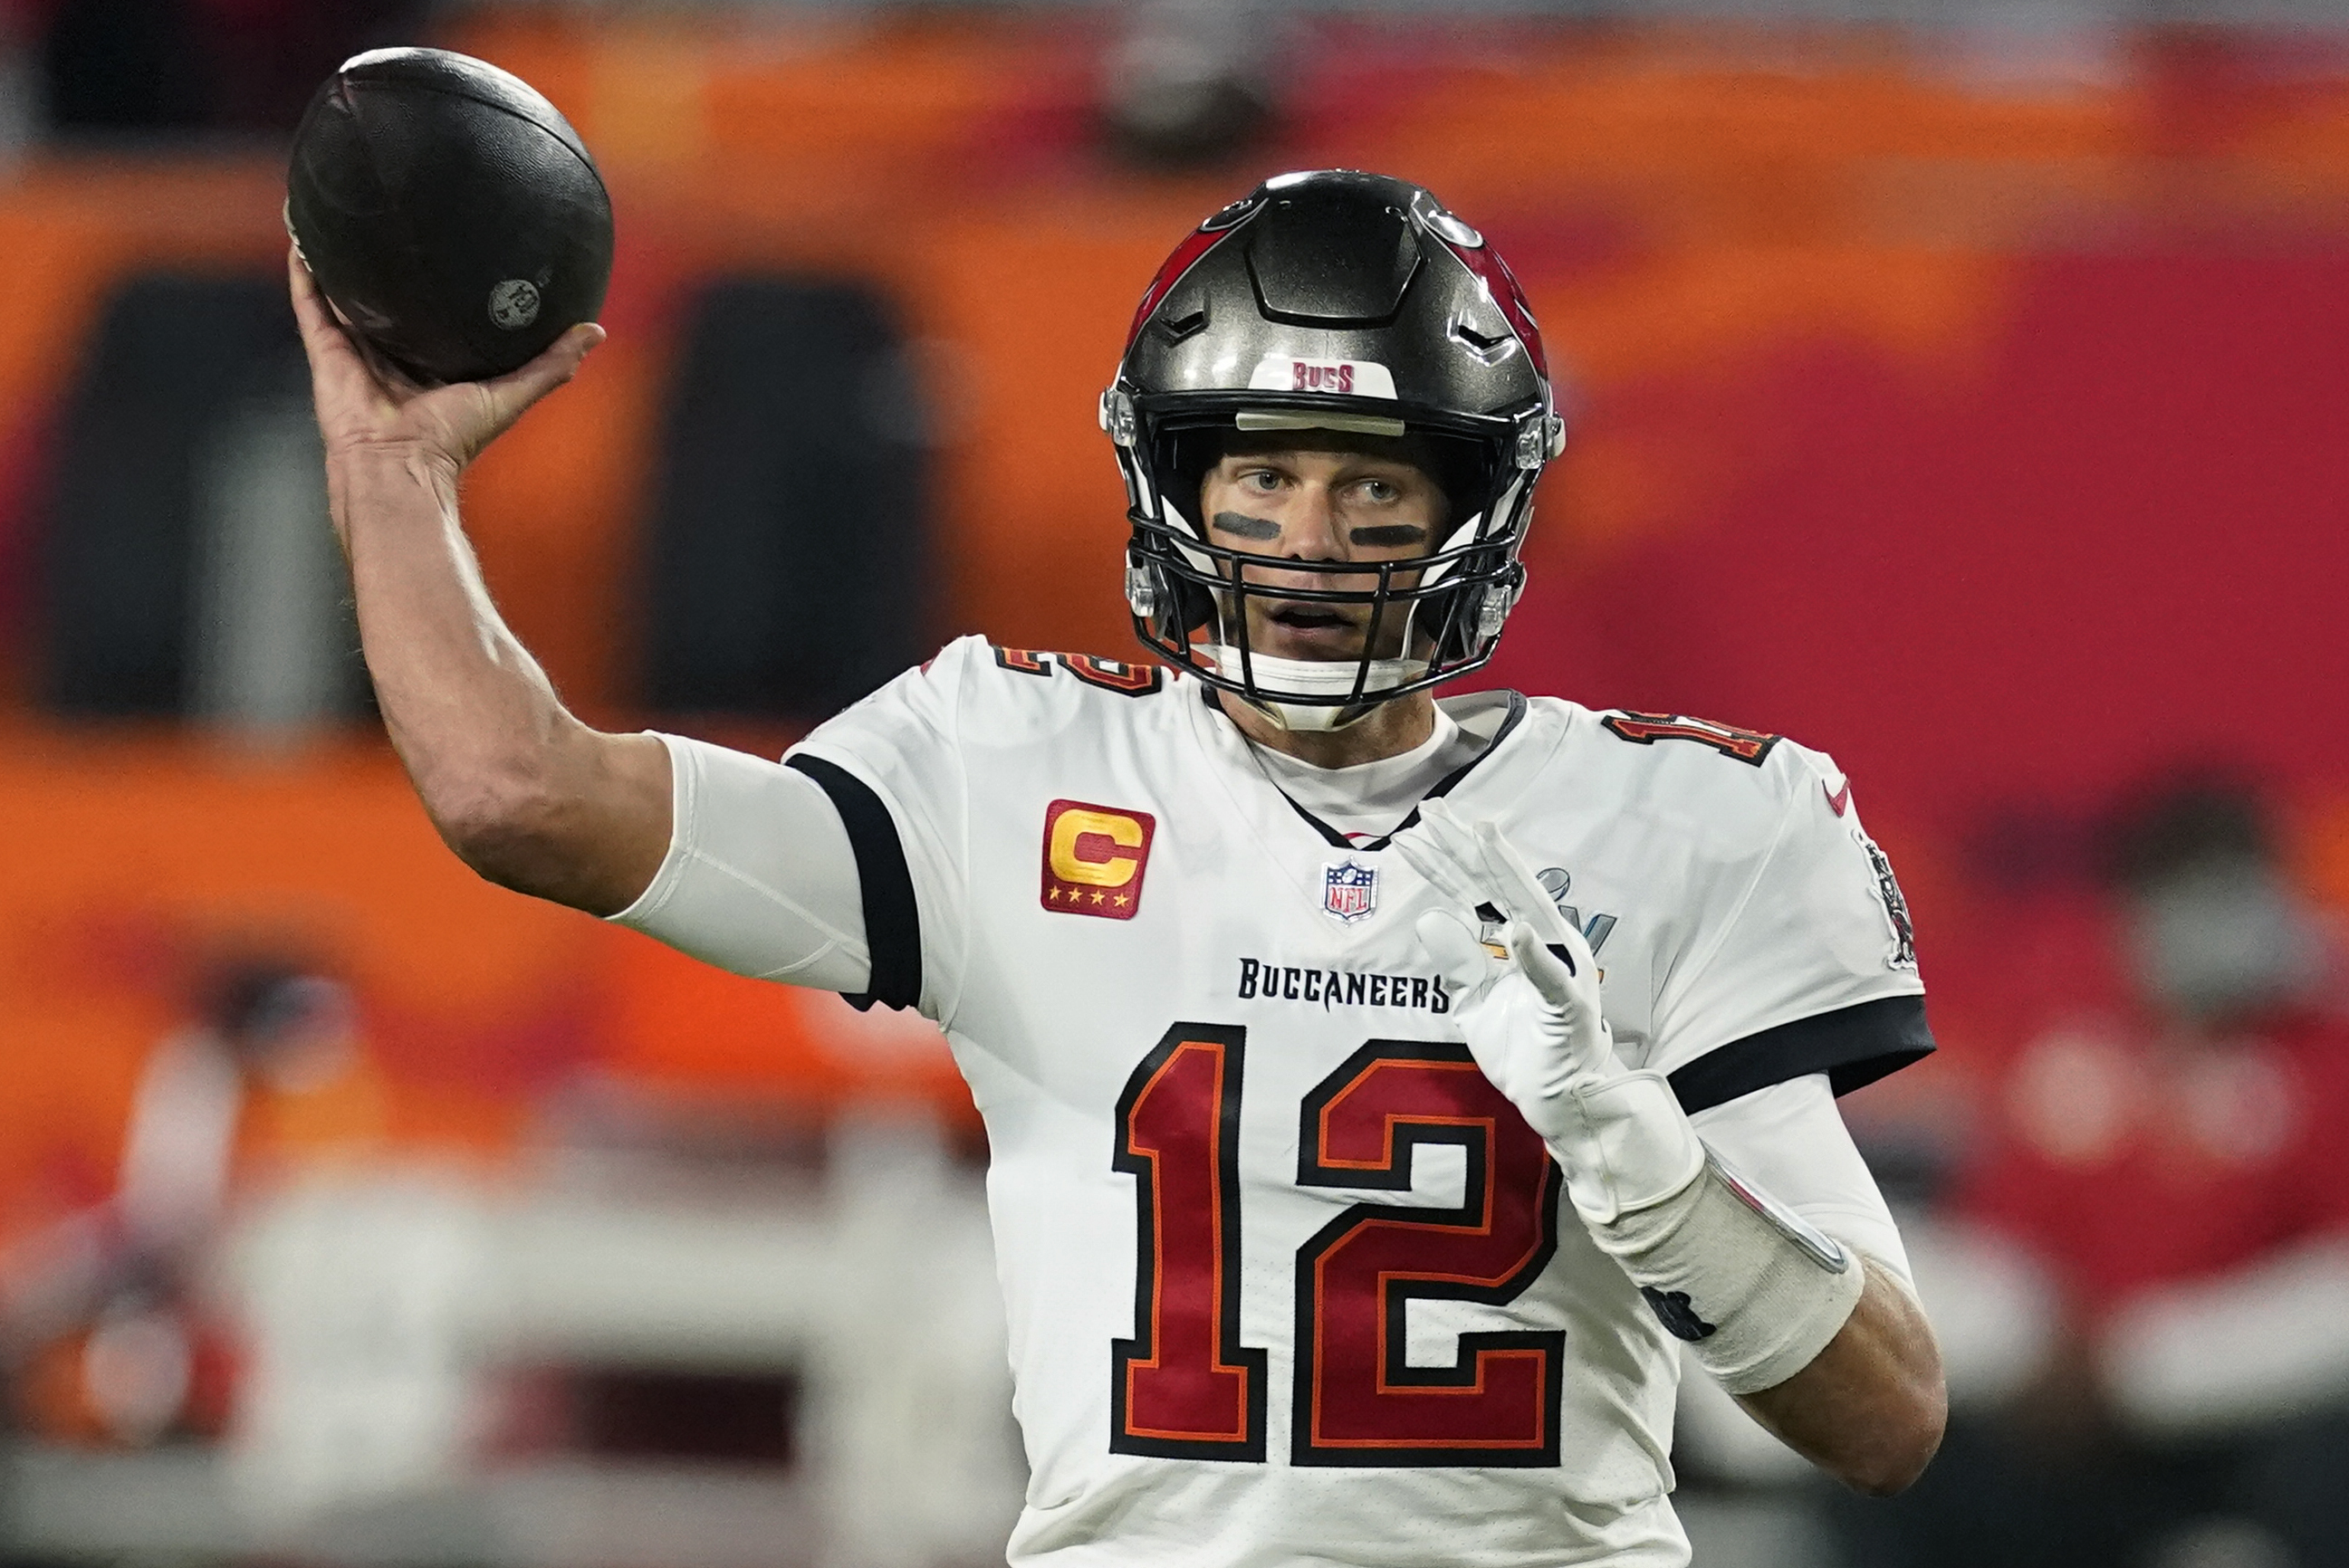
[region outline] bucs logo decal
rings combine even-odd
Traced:
[[[1889,969],[1912,971],[1919,967],[1914,926],[1908,903],[1896,879],[1889,858],[1872,840],[1855,830],[1854,837],[1868,857],[1875,883],[1875,892],[1888,922],[1893,940],[1885,962]]]
[[[1306,358],[1274,353],[1260,359],[1251,374],[1250,386],[1253,390],[1353,395],[1389,399],[1397,397],[1392,372],[1381,363],[1357,360]]]
[[[1128,921],[1138,913],[1155,819],[1148,813],[1057,799],[1049,805],[1043,828],[1041,904],[1046,910]]]

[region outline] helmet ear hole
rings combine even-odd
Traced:
[[[1141,554],[1129,554],[1125,570],[1124,587],[1128,606],[1137,624],[1148,628],[1151,638],[1167,645],[1181,646],[1192,632],[1210,622],[1215,612],[1211,594],[1182,574],[1170,571],[1165,561]]]
[[[1147,621],[1155,615],[1163,597],[1159,574],[1144,564],[1129,559],[1125,573],[1125,595],[1133,615]]]
[[[1514,568],[1509,576],[1486,586],[1478,595],[1473,634],[1478,646],[1490,643],[1500,635],[1505,623],[1522,590],[1523,572],[1521,566]]]

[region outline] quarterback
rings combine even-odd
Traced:
[[[1783,738],[1697,719],[1489,693],[1437,700],[1435,687],[1487,662],[1518,593],[1536,479],[1565,442],[1536,321],[1480,233],[1413,184],[1332,170],[1277,178],[1201,224],[1149,284],[1100,415],[1125,478],[1132,530],[1124,587],[1148,664],[958,642],[818,728],[778,763],[674,736],[600,734],[575,721],[494,613],[459,525],[458,479],[467,462],[601,340],[585,325],[504,380],[423,390],[378,372],[336,328],[297,260],[292,275],[366,650],[390,735],[432,820],[453,850],[492,881],[621,922],[731,971],[920,1011],[944,1029],[987,1125],[989,1202],[1031,1483],[1009,1552],[1016,1564],[1516,1568],[1686,1563],[1667,1454],[1682,1348],[1783,1440],[1857,1489],[1898,1491],[1938,1446],[1945,1406],[1937,1347],[1911,1292],[1901,1243],[1833,1099],[1931,1050],[1906,905],[1832,761]]]

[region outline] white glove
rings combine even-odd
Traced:
[[[1625,1212],[1651,1206],[1684,1190],[1703,1170],[1704,1150],[1662,1074],[1624,1069],[1602,1014],[1599,975],[1589,947],[1492,821],[1466,824],[1440,799],[1423,803],[1420,825],[1394,839],[1393,848],[1454,907],[1422,915],[1415,933],[1455,991],[1451,1002],[1475,1061],[1546,1142],[1566,1173],[1569,1196],[1590,1224],[1610,1224]],[[1478,938],[1475,910],[1488,904],[1505,917],[1501,957]]]

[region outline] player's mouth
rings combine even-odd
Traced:
[[[1267,606],[1260,623],[1260,651],[1273,656],[1311,658],[1352,657],[1361,646],[1361,624],[1336,606],[1307,603],[1277,603]]]

